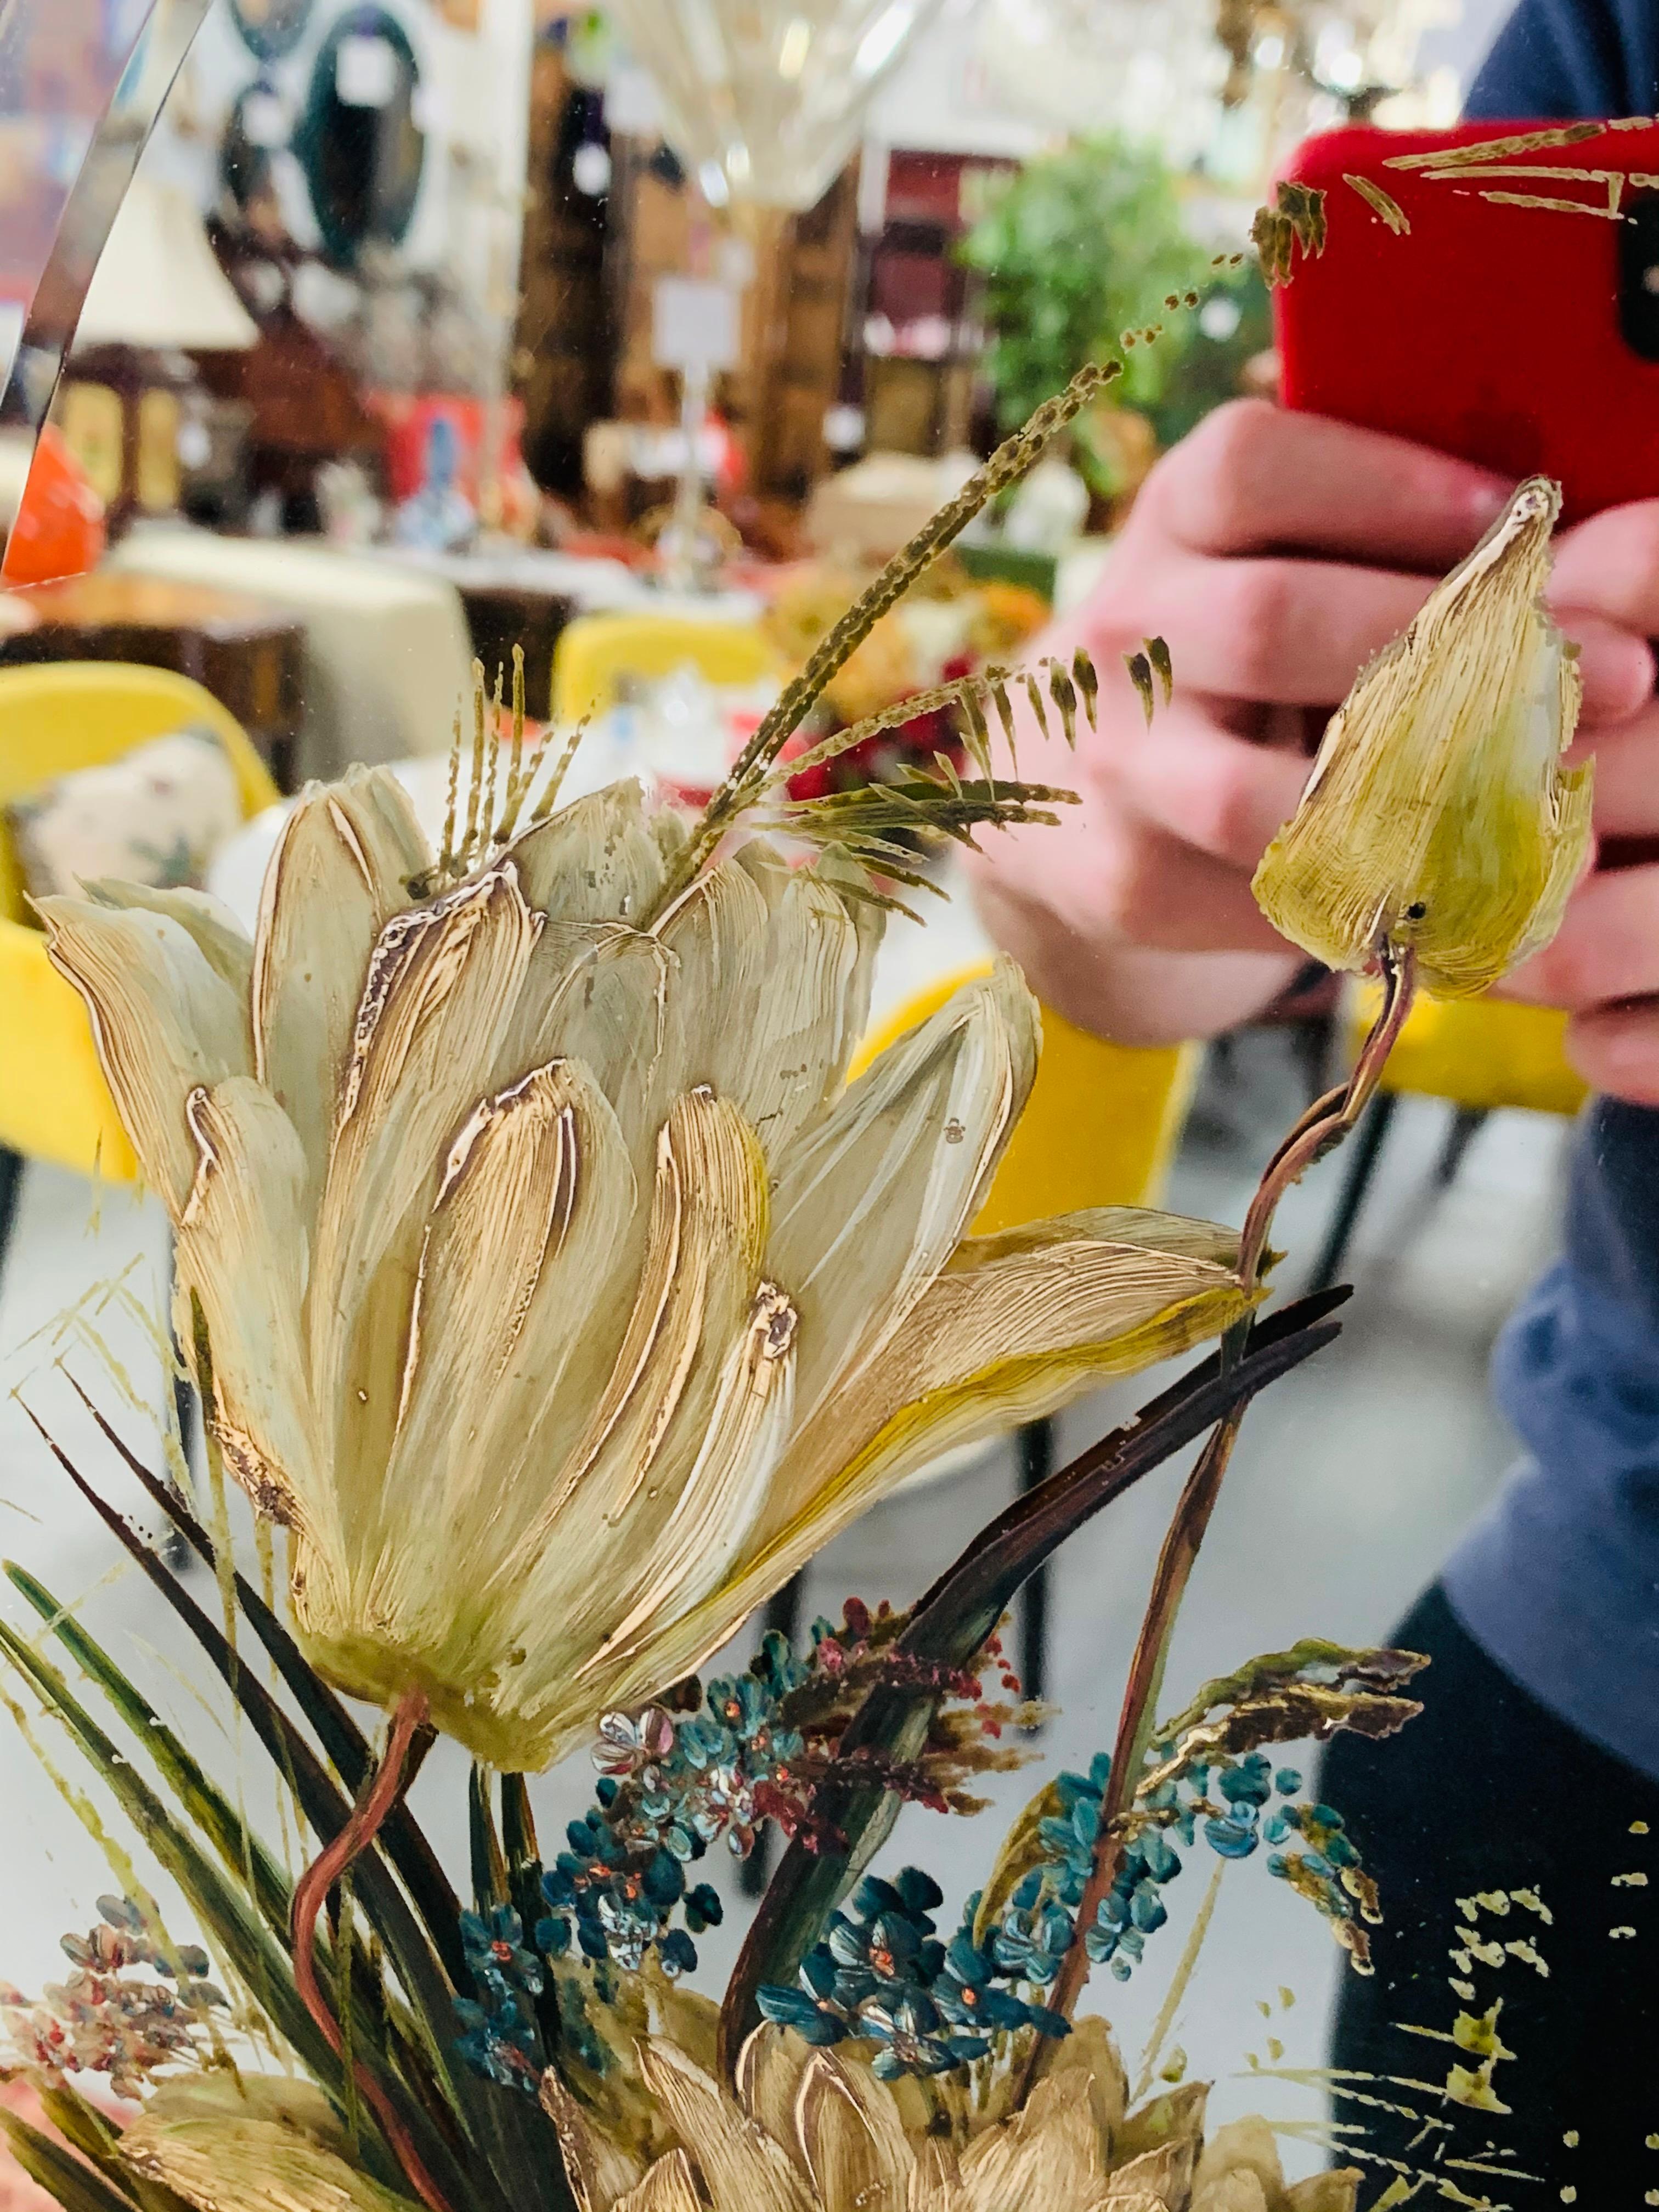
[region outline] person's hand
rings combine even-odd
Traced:
[[[1659,1105],[1659,702],[1650,696],[1627,720],[1597,729],[1587,717],[1571,759],[1595,753],[1597,864],[1578,886],[1553,944],[1506,981],[1504,994],[1569,1011],[1568,1053],[1590,1085],[1640,1104]],[[1582,609],[1641,638],[1659,636],[1659,501],[1644,501],[1607,511],[1561,535],[1549,593],[1564,628],[1577,629]]]
[[[1079,642],[1093,655],[1102,677],[1098,733],[1081,730],[1074,762],[1027,740],[1019,763],[1027,777],[1076,785],[1083,805],[1061,810],[1061,825],[988,837],[975,886],[988,927],[1023,962],[1043,999],[1075,1020],[1133,1042],[1211,1034],[1251,1015],[1275,994],[1300,962],[1256,909],[1249,883],[1267,842],[1294,809],[1320,729],[1364,661],[1406,627],[1435,580],[1470,550],[1500,510],[1512,486],[1483,471],[1392,438],[1249,400],[1221,408],[1161,462],[1144,487],[1091,600],[1038,647],[1068,657]],[[1630,723],[1653,694],[1654,657],[1597,568],[1595,592],[1565,576],[1577,598],[1565,624],[1583,645],[1586,733]],[[1166,639],[1175,667],[1176,698],[1147,725],[1121,659],[1152,635]]]

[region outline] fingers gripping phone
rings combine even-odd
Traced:
[[[1431,134],[1345,128],[1305,141],[1285,173],[1324,191],[1328,243],[1320,258],[1297,257],[1292,279],[1274,294],[1285,404],[1399,435],[1515,477],[1543,472],[1562,483],[1565,520],[1659,493],[1659,125],[1638,118],[1603,125],[1479,124]]]

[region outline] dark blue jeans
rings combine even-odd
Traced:
[[[1323,1759],[1322,1793],[1343,1815],[1380,1887],[1384,1924],[1373,1930],[1374,1975],[1345,1974],[1332,2052],[1334,2067],[1395,2079],[1349,2085],[1401,2110],[1337,2100],[1335,2118],[1364,2125],[1362,2148],[1413,2171],[1437,2172],[1475,2199],[1544,2208],[1571,2185],[1585,2209],[1659,2203],[1659,1785],[1554,1717],[1504,1674],[1466,1632],[1437,1585],[1400,1625],[1392,1642],[1431,1657],[1416,1685],[1425,1711],[1392,1741],[1338,1737]],[[1480,2054],[1403,2031],[1409,2025],[1447,2033],[1459,2014],[1479,2015],[1501,1998],[1498,2034],[1513,2054],[1493,2069],[1492,2088],[1509,2112],[1471,2108],[1439,2094],[1450,2067],[1478,2068]],[[1512,1899],[1505,1913],[1479,1899],[1522,1889],[1536,1893],[1553,1916],[1550,1923]],[[1547,1978],[1501,1946],[1530,1942],[1548,1966]],[[1477,1958],[1459,1930],[1471,1930],[1501,1965]],[[1365,2199],[1389,2169],[1370,2163]]]

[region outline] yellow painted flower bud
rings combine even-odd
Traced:
[[[1360,970],[1386,942],[1416,951],[1420,981],[1442,997],[1474,996],[1551,940],[1590,847],[1591,767],[1563,771],[1559,758],[1572,738],[1581,696],[1575,649],[1557,630],[1540,605],[1559,488],[1538,477],[1524,482],[1480,546],[1437,587],[1406,632],[1364,668],[1329,726],[1297,811],[1267,849],[1253,880],[1257,902],[1281,933],[1333,969]]]

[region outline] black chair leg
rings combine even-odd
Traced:
[[[4,1262],[19,1202],[25,1164],[22,1156],[5,1147],[0,1147],[0,1276],[3,1275]]]
[[[781,1587],[768,1602],[763,1613],[763,1632],[778,1632],[793,1646],[799,1639],[804,1594],[804,1573],[798,1573]],[[739,1887],[744,1896],[757,1899],[764,1893],[771,1869],[772,1829],[763,1826],[758,1832],[754,1846],[739,1868]]]
[[[1291,1030],[1291,1048],[1301,1075],[1307,1103],[1310,1105],[1328,1090],[1339,1041],[1340,1021],[1335,1008],[1295,1022]]]
[[[172,1380],[177,1435],[185,1472],[185,1483],[169,1483],[182,1504],[191,1505],[189,1487],[198,1416],[198,1395],[194,1386],[185,1371],[182,1357],[179,1357]],[[164,1560],[175,1574],[183,1575],[194,1563],[197,1555],[179,1528],[170,1524],[164,1534],[161,1546]],[[173,1255],[169,1243],[167,1260],[167,1311],[173,1310]]]
[[[1434,1170],[1433,1180],[1437,1187],[1446,1188],[1453,1182],[1470,1145],[1487,1117],[1487,1109],[1460,1107],[1455,1109]]]
[[[1309,1293],[1328,1288],[1337,1279],[1355,1224],[1365,1199],[1398,1103],[1398,1093],[1380,1091],[1372,1099],[1352,1139],[1346,1173],[1322,1249],[1304,1290]]]
[[[175,1374],[173,1383],[176,1424],[180,1452],[187,1474],[191,1468],[197,1418],[197,1395],[192,1384],[181,1374]],[[163,1536],[161,1547],[164,1562],[175,1575],[184,1575],[194,1565],[197,1555],[180,1528],[169,1524]],[[168,1486],[186,1506],[193,1504],[187,1492],[175,1481]]]
[[[1048,1624],[1050,1593],[1049,1570],[1046,1565],[1039,1568],[1024,1584],[1020,1601],[1018,1672],[1025,1698],[1041,1703],[1047,1695]],[[1055,1423],[1050,1418],[1024,1424],[1016,1435],[1019,1482],[1022,1496],[1036,1487],[1054,1472],[1057,1454]]]

